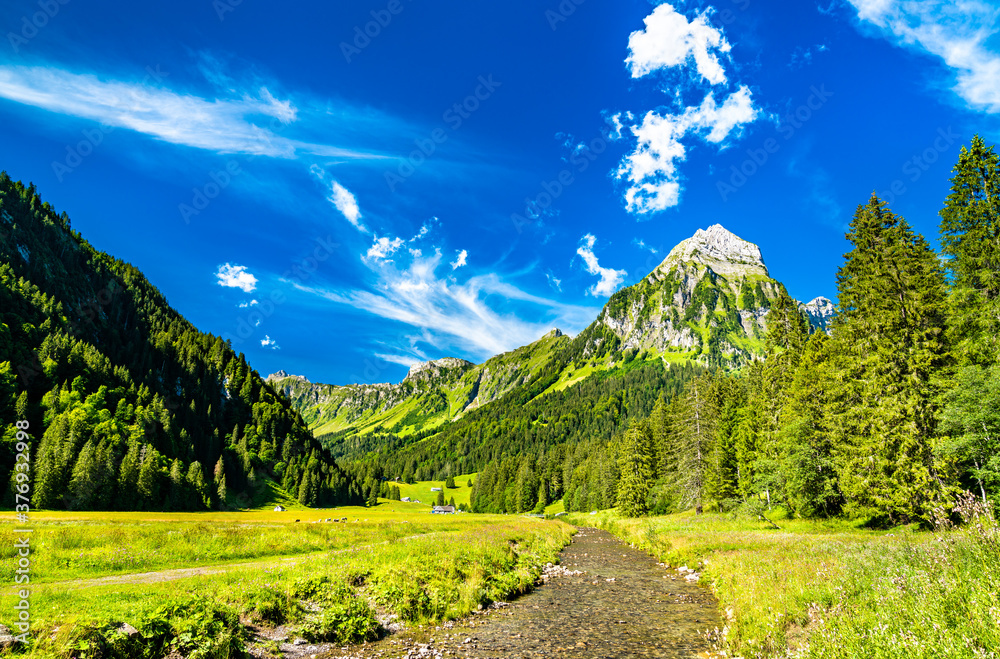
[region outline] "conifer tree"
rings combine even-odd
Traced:
[[[712,458],[715,446],[718,411],[714,398],[712,376],[700,376],[690,381],[680,401],[678,416],[674,423],[674,446],[677,468],[675,485],[682,510],[693,507],[697,515],[702,513],[706,495],[706,486],[711,477]]]
[[[942,253],[947,257],[946,262],[952,285],[949,301],[949,330],[959,364],[994,365],[1000,355],[1000,157],[977,134],[968,148],[963,146],[951,180],[951,191],[941,212]]]
[[[945,342],[945,280],[939,260],[924,239],[873,194],[868,203],[858,207],[846,238],[854,245],[838,273],[839,313],[834,319],[833,380],[838,383],[833,399],[832,427],[839,484],[851,509],[858,513],[884,516],[893,521],[927,518],[934,501],[943,493],[935,467],[932,450],[935,428],[936,373],[947,364],[948,351]]]
[[[188,486],[189,500],[186,508],[192,510],[204,510],[210,506],[210,498],[207,485],[205,482],[201,464],[196,461],[190,464],[186,476],[186,481]]]
[[[227,492],[225,469],[223,458],[220,457],[215,467],[213,481],[215,488],[214,494],[216,499],[218,509],[225,509],[228,491]],[[300,498],[301,501],[301,493]]]
[[[617,449],[619,473],[616,502],[619,514],[626,517],[635,517],[648,513],[648,496],[653,476],[652,459],[649,448],[651,443],[648,433],[644,426],[638,422],[631,422],[622,436]]]
[[[444,494],[442,490],[437,493],[435,505],[437,506],[441,506],[445,505],[445,503]]]
[[[805,347],[804,353],[789,388],[788,402],[783,411],[780,438],[782,449],[782,469],[788,503],[793,513],[803,517],[828,517],[839,513],[842,501],[833,459],[832,435],[827,414],[827,392],[831,386],[828,363],[830,341],[825,333],[817,332],[811,336]]]

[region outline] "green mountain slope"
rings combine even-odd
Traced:
[[[555,330],[536,342],[495,357],[478,366],[462,360],[444,359],[419,365],[399,384],[333,386],[316,384],[280,372],[268,379],[288,396],[313,429],[337,455],[358,457],[369,451],[405,446],[512,392],[535,392],[526,400],[563,391],[591,377],[649,361],[664,364],[696,364],[733,370],[763,356],[766,319],[772,301],[786,289],[769,275],[758,247],[715,225],[678,244],[655,270],[637,284],[614,293],[594,323],[572,340]],[[833,308],[827,299],[821,298],[800,307],[816,326],[825,329]],[[356,435],[384,435],[383,439],[347,440]]]
[[[553,330],[536,342],[494,357],[479,365],[458,359],[446,358],[415,365],[400,384],[364,384],[339,386],[311,383],[304,378],[280,372],[267,377],[269,382],[288,397],[318,435],[387,432],[403,437],[442,425],[495,400],[514,388],[525,384],[551,362],[558,349],[571,341],[558,330]]]
[[[32,469],[31,499],[35,508],[201,509],[251,497],[263,479],[273,478],[295,497],[308,504],[360,501],[360,490],[321,447],[297,412],[220,338],[200,332],[169,306],[165,298],[135,267],[94,249],[70,225],[70,219],[41,200],[32,184],[26,187],[2,173],[0,177],[0,354],[0,422],[4,433],[0,451],[0,482],[4,482],[4,503],[11,504],[15,453],[14,421],[27,419]]]

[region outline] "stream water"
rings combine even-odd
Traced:
[[[687,582],[678,572],[664,568],[646,553],[632,549],[605,531],[583,528],[560,555],[560,566],[571,572],[583,572],[550,577],[548,583],[508,605],[464,621],[426,630],[421,634],[403,632],[354,652],[353,657],[447,657],[494,658],[577,657],[584,658],[639,657],[672,658],[710,656],[706,631],[722,627],[715,599],[706,588]]]

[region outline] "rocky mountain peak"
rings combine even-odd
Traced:
[[[432,360],[415,364],[410,368],[404,382],[410,380],[425,377],[435,376],[443,370],[448,370],[457,368],[466,369],[475,365],[471,362],[456,358],[443,358],[436,360]]]
[[[836,307],[832,301],[827,298],[820,296],[805,304],[802,304],[802,308],[808,315],[813,326],[825,332],[829,333],[831,320],[836,314]]]
[[[289,374],[283,370],[278,371],[267,376],[266,381],[269,382],[292,378],[308,383],[308,379],[303,376]]]
[[[679,262],[694,261],[710,267],[720,274],[753,274],[769,276],[758,246],[740,238],[719,224],[714,224],[708,228],[697,230],[693,236],[683,241],[673,248],[659,268],[666,270]]]

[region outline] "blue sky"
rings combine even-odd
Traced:
[[[398,381],[414,361],[456,355],[475,361],[528,342],[555,326],[574,334],[592,321],[612,291],[640,280],[681,240],[716,222],[760,246],[771,273],[800,300],[835,296],[835,273],[848,246],[842,236],[853,212],[875,190],[935,244],[938,213],[959,148],[978,132],[992,143],[1000,137],[1000,5],[976,0],[867,0],[674,2],[562,0],[485,3],[407,0],[302,2],[286,8],[249,0],[180,0],[167,4],[58,0],[9,0],[0,14],[0,169],[31,182],[97,247],[138,266],[197,328],[228,337],[262,374],[281,369],[331,383]]]

